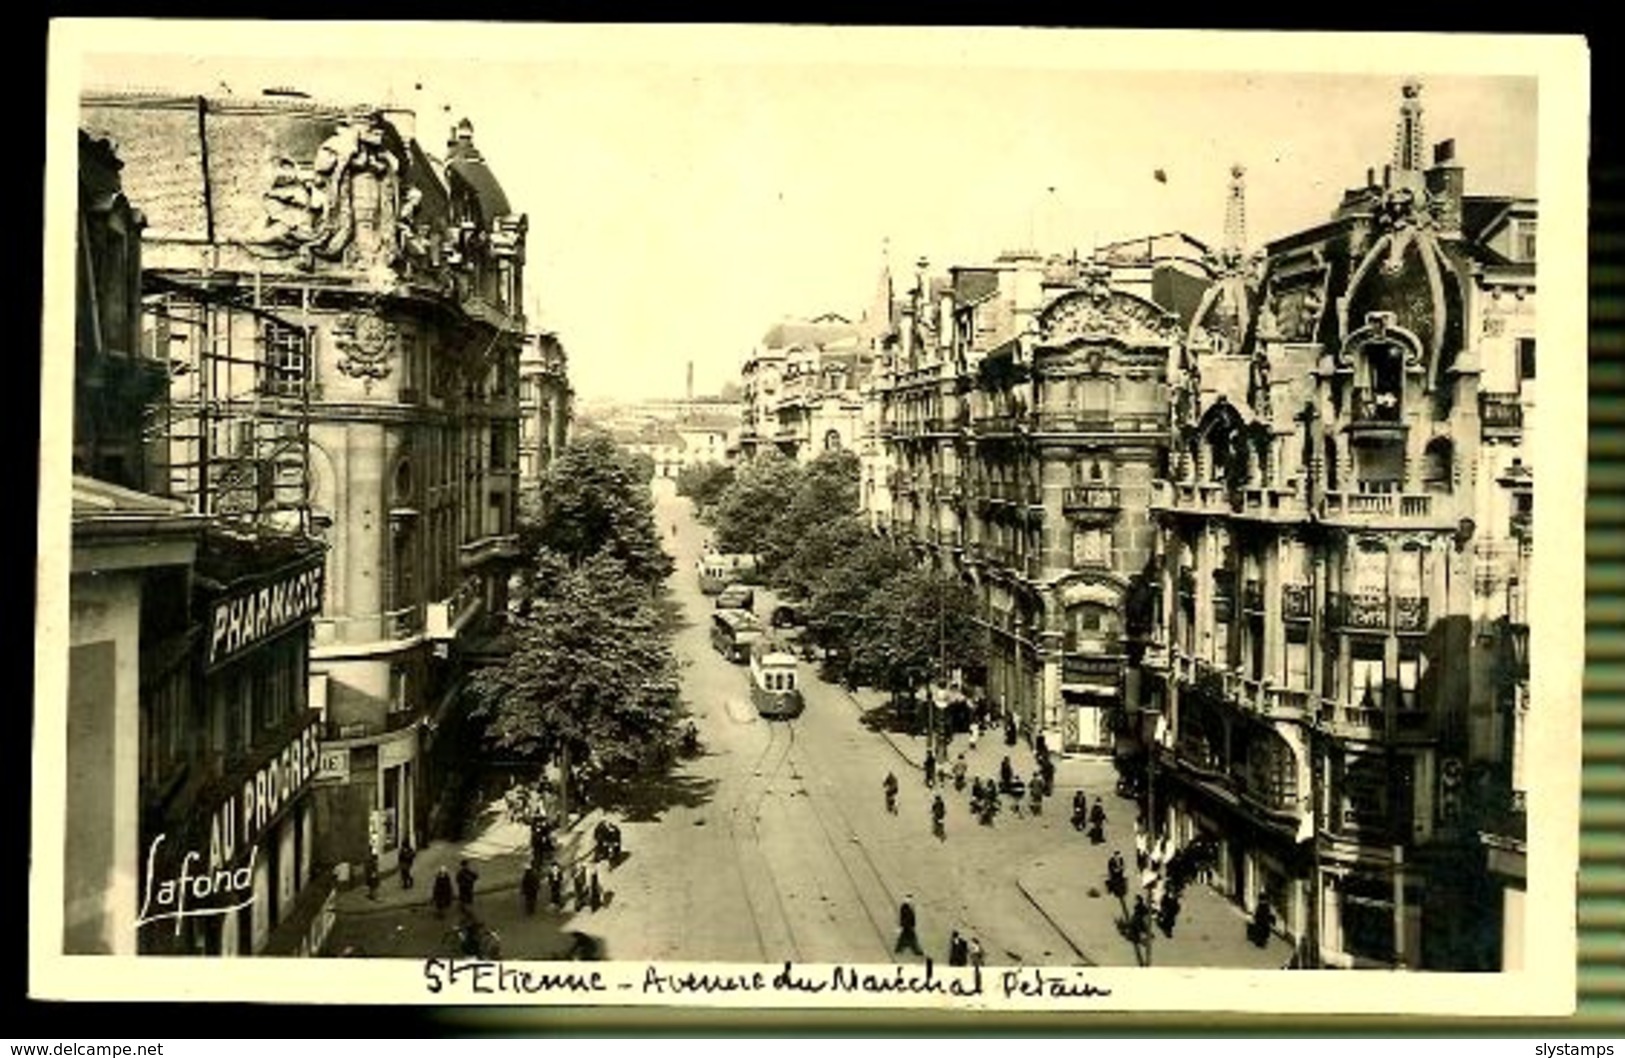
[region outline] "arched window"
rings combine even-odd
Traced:
[[[1428,443],[1424,452],[1422,472],[1424,490],[1430,492],[1448,493],[1453,490],[1454,453],[1452,441],[1446,437],[1436,437]]]
[[[836,451],[840,450],[842,446],[841,439],[839,432],[835,429],[831,429],[825,433],[824,442],[824,447],[825,451]]]

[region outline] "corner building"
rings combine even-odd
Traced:
[[[518,359],[525,331],[521,311],[526,218],[513,210],[462,121],[436,157],[418,140],[412,113],[285,98],[245,99],[104,95],[82,100],[84,124],[110,134],[125,150],[127,188],[149,206],[146,248],[150,325],[178,364],[171,402],[191,417],[170,435],[171,491],[195,496],[205,514],[249,506],[266,521],[301,520],[327,549],[321,604],[309,650],[308,700],[320,724],[320,769],[313,779],[315,857],[322,864],[360,864],[372,850],[389,870],[404,837],[420,844],[436,828],[454,768],[475,746],[463,719],[462,686],[505,614],[508,572],[518,555],[513,527],[518,471]],[[259,407],[279,400],[284,410],[240,429],[210,418],[211,409]]]
[[[1468,194],[1452,141],[1439,144],[1424,168],[1420,84],[1405,85],[1392,163],[1347,194],[1329,223],[1270,243],[1259,263],[1242,257],[1238,170],[1221,277],[1194,324],[1173,385],[1173,452],[1155,494],[1157,587],[1129,719],[1144,768],[1152,825],[1182,846],[1205,836],[1217,850],[1210,881],[1249,912],[1266,897],[1307,965],[1457,970],[1499,969],[1520,904],[1522,832],[1519,756],[1527,657],[1526,586],[1532,483],[1523,430],[1533,406],[1533,202]]]

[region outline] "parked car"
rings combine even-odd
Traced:
[[[715,608],[754,611],[754,590],[748,586],[733,584],[723,589],[716,597]]]

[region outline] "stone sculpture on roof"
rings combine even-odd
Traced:
[[[410,235],[412,202],[403,208],[400,184],[401,163],[388,142],[382,114],[366,113],[340,119],[307,166],[285,156],[277,159],[270,189],[264,193],[267,215],[264,241],[293,249],[306,269],[314,268],[317,259],[340,263],[362,270],[393,267]]]

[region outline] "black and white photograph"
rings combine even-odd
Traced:
[[[40,997],[594,1003],[1524,1013],[1573,1011],[1585,465],[1585,45],[1575,39],[983,29],[71,20],[52,27],[29,986]]]

